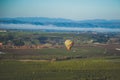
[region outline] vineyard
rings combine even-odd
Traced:
[[[102,58],[84,59],[80,59],[64,61],[56,61],[52,62],[44,61],[0,61],[0,80],[119,80],[120,78],[119,73],[120,75],[120,66],[119,57],[114,58],[110,57],[112,58],[108,57],[110,58]]]

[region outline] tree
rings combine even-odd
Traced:
[[[25,45],[24,41],[20,40],[14,40],[14,42],[13,42],[15,46],[21,46]]]

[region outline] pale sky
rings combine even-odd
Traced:
[[[94,19],[120,19],[120,0],[0,0],[0,17],[42,17],[59,18],[64,18],[76,20]]]

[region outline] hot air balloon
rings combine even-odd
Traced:
[[[72,42],[74,41],[68,40],[65,41],[65,45],[67,49],[67,50],[71,50],[72,47],[74,43]]]

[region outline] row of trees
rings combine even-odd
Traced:
[[[11,45],[11,44],[15,46],[31,45],[35,45],[42,44],[50,43],[50,44],[54,45],[58,44],[56,45],[63,45],[65,40],[70,38],[71,40],[71,38],[76,42],[74,43],[79,44],[84,43],[89,41],[93,43],[96,42],[103,43],[107,43],[109,40],[109,43],[111,38],[115,38],[119,39],[118,41],[120,41],[120,35],[119,37],[117,34],[106,34],[102,33],[92,34],[82,34],[74,35],[73,39],[71,35],[59,34],[58,35],[54,33],[55,34],[49,34],[51,35],[47,34],[42,34],[38,33],[38,34],[31,33],[27,32],[29,33],[15,32],[7,32],[2,34],[0,34],[0,42],[4,44],[2,45]]]
[[[61,37],[55,37],[51,36],[47,37],[48,36],[42,36],[38,34],[35,35],[31,33],[32,34],[22,34],[20,35],[16,33],[17,34],[10,33],[6,33],[4,34],[0,34],[0,41],[1,43],[2,41],[3,45],[10,45],[19,46],[28,45],[32,45],[43,44],[50,43],[54,45],[57,43],[58,44],[62,44],[62,42],[63,38]]]

